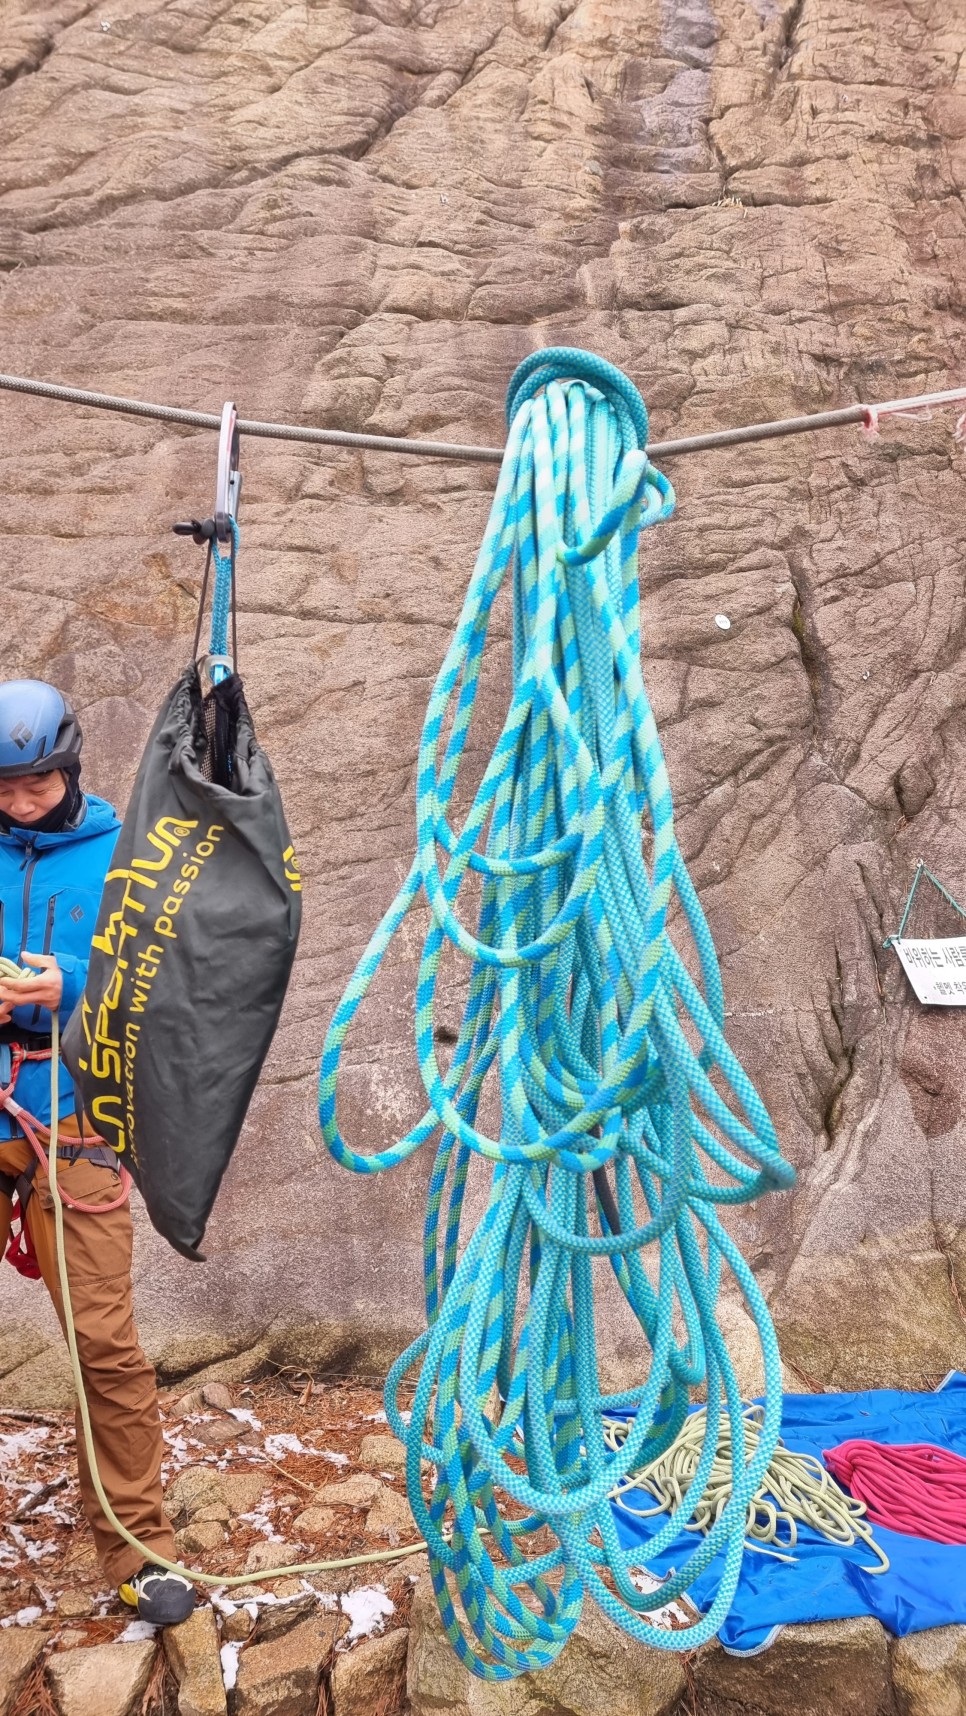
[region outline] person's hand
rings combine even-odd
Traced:
[[[0,1001],[0,1026],[7,1024],[10,1020],[13,1008],[12,1003],[4,1001]]]
[[[59,1008],[63,992],[63,974],[54,955],[37,955],[24,951],[21,958],[24,964],[38,968],[38,975],[0,983],[0,1003],[6,1004],[9,1008],[23,1006],[39,1006],[53,1012]]]

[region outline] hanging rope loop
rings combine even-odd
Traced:
[[[508,441],[494,500],[455,634],[433,687],[418,749],[416,855],[408,876],[356,968],[327,1032],[320,1074],[320,1120],[327,1147],[342,1165],[367,1175],[399,1163],[437,1134],[425,1229],[425,1332],[394,1365],[386,1385],[386,1416],[407,1448],[407,1489],[415,1519],[430,1548],[432,1578],[448,1638],[473,1673],[495,1681],[547,1665],[574,1630],[586,1591],[632,1636],[677,1651],[711,1638],[728,1611],[740,1568],[747,1514],[777,1442],[782,1385],[775,1336],[763,1297],[717,1211],[793,1182],[762,1101],[725,1041],[723,991],[710,934],[676,842],[669,780],[643,676],[637,563],[640,533],[671,518],[674,489],[646,457],[647,413],[636,389],[617,369],[588,353],[555,349],[535,353],[518,368],[507,395]],[[391,943],[416,907],[429,908],[416,982],[415,1048],[427,1109],[392,1146],[366,1156],[342,1137],[335,1100],[345,1040]],[[726,1422],[731,1489],[709,1529],[658,1593],[638,1590],[611,1516],[610,1492],[674,1442],[696,1383],[707,1384],[707,1435],[693,1475],[652,1544],[654,1556],[672,1543],[700,1500]],[[503,726],[477,787],[461,780],[494,606],[506,582],[512,583],[513,686]],[[768,1395],[756,1440],[747,1438],[739,1387],[715,1313],[723,1271],[728,1270],[759,1332]],[[602,1387],[597,1341],[601,1269],[610,1272],[639,1329],[641,1383],[618,1394]],[[663,1632],[647,1615],[687,1589],[722,1549],[725,1567],[713,1606],[685,1632]],[[456,950],[468,964],[457,1040],[441,1065],[435,1033],[443,954]],[[476,1230],[464,1235],[464,1197],[473,1157],[490,1163],[490,1196]],[[605,1415],[629,1407],[637,1412],[619,1446],[605,1437]],[[416,1373],[412,1415],[404,1422],[396,1393]],[[667,929],[675,906],[675,933],[691,939],[686,962]],[[431,1496],[423,1497],[421,1460],[436,1468]],[[494,1128],[488,1088],[499,1088],[499,1124]]]

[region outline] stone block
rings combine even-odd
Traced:
[[[323,1537],[331,1527],[336,1517],[334,1511],[328,1507],[313,1505],[303,1511],[294,1519],[292,1528],[300,1537],[312,1540]]]
[[[220,1474],[221,1489],[232,1515],[239,1515],[253,1511],[271,1486],[271,1478],[255,1467]]]
[[[408,1630],[400,1628],[379,1637],[361,1641],[354,1649],[337,1653],[331,1677],[331,1692],[335,1716],[395,1716],[403,1710],[405,1701]]]
[[[178,1716],[227,1716],[227,1703],[220,1658],[220,1637],[212,1608],[199,1606],[183,1624],[165,1630],[163,1637],[166,1658],[178,1684]]]
[[[35,1627],[11,1627],[0,1629],[0,1716],[10,1716],[22,1687],[42,1652],[46,1641],[46,1634]]]
[[[279,1567],[294,1565],[301,1559],[296,1547],[286,1541],[274,1542],[266,1540],[253,1546],[246,1560],[244,1573],[258,1573],[267,1572]]]
[[[358,1473],[339,1483],[327,1483],[315,1491],[314,1499],[319,1505],[327,1506],[370,1507],[380,1493],[383,1487],[378,1478],[370,1473]]]
[[[164,1495],[164,1505],[165,1511],[176,1527],[186,1524],[204,1510],[211,1508],[223,1508],[228,1505],[220,1474],[207,1465],[189,1466],[180,1472],[168,1486]]]
[[[418,1542],[418,1536],[407,1497],[396,1493],[383,1484],[366,1517],[365,1528],[367,1535],[388,1538],[391,1543],[400,1544],[408,1537]]]
[[[113,1643],[82,1648],[54,1654],[48,1661],[48,1674],[61,1716],[140,1716],[142,1698],[150,1676],[157,1648],[153,1640],[127,1643]]]
[[[174,1535],[179,1556],[184,1557],[196,1556],[224,1545],[226,1534],[223,1524],[212,1520],[194,1520]]]
[[[542,1671],[500,1683],[476,1679],[457,1659],[443,1629],[431,1583],[427,1576],[416,1589],[411,1616],[407,1679],[412,1716],[670,1716],[686,1686],[681,1657],[638,1642],[612,1624],[590,1600],[586,1600],[578,1626],[555,1661]],[[787,1705],[783,1716],[800,1716],[794,1705]]]
[[[233,1702],[233,1716],[315,1716],[322,1673],[328,1663],[335,1640],[338,1617],[322,1617],[307,1620],[283,1635],[267,1642],[250,1645],[240,1654]]]
[[[362,1439],[359,1456],[359,1464],[368,1470],[400,1472],[405,1471],[406,1457],[406,1449],[393,1435],[382,1433],[369,1433]]]
[[[738,1716],[738,1712],[751,1709],[769,1716],[877,1716],[890,1706],[889,1639],[882,1626],[872,1618],[864,1617],[827,1623],[785,1627],[768,1650],[749,1658],[730,1657],[715,1640],[698,1652],[692,1669],[699,1704],[705,1716]]]
[[[892,1662],[893,1685],[898,1716],[966,1716],[966,1625],[950,1625],[911,1634],[895,1643]]]

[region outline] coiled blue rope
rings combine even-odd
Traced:
[[[426,1332],[399,1358],[386,1383],[386,1415],[407,1448],[407,1489],[415,1520],[430,1546],[432,1579],[447,1633],[459,1657],[481,1678],[504,1679],[551,1662],[576,1624],[585,1591],[629,1634],[667,1650],[689,1649],[714,1635],[728,1611],[740,1569],[746,1514],[777,1443],[781,1395],[780,1361],[767,1305],[717,1211],[793,1183],[763,1103],[723,1038],[723,996],[712,940],[675,840],[669,782],[640,667],[638,534],[671,516],[675,494],[646,458],[647,416],[641,397],[621,371],[581,350],[534,353],[514,374],[508,398],[509,439],[492,508],[457,630],[430,697],[419,753],[416,861],[354,973],[327,1033],[320,1074],[320,1120],[327,1147],[342,1165],[369,1175],[403,1160],[439,1131],[425,1230]],[[336,1093],[342,1044],[391,940],[417,902],[431,907],[416,989],[416,1050],[429,1109],[393,1147],[367,1157],[350,1148],[337,1129]],[[728,1506],[659,1592],[641,1593],[628,1572],[641,1556],[619,1548],[607,1495],[628,1473],[668,1448],[685,1420],[692,1386],[707,1383],[707,1440],[691,1486],[650,1547],[657,1556],[687,1522],[707,1483],[725,1413],[730,1421],[733,1480]],[[502,732],[467,813],[453,826],[453,808],[494,600],[512,568],[514,690]],[[748,1457],[739,1387],[715,1314],[723,1267],[729,1269],[759,1330],[767,1386],[762,1431]],[[593,1272],[606,1259],[642,1331],[641,1384],[621,1394],[603,1392],[599,1372]],[[471,962],[462,1023],[447,1066],[438,1064],[433,1025],[440,960],[447,940]],[[722,1549],[723,1571],[713,1606],[686,1632],[651,1626],[647,1613],[684,1592]],[[487,1211],[459,1254],[464,1193],[473,1154],[493,1163]],[[675,949],[666,926],[673,894],[696,957],[700,985]],[[480,1099],[491,1068],[501,1096],[499,1137],[479,1127]],[[637,1408],[626,1442],[608,1449],[602,1415]],[[409,1424],[397,1407],[400,1382],[419,1367]],[[479,900],[475,931],[457,916],[462,889]],[[420,1458],[438,1468],[428,1504],[421,1493]],[[532,1537],[542,1526],[554,1534],[551,1550]]]

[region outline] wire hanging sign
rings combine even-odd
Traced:
[[[893,947],[917,997],[923,1005],[966,1006],[966,935],[956,937],[906,938],[904,934],[920,882],[926,879],[965,922],[966,913],[934,873],[919,858],[898,930],[883,943],[884,948]]]

